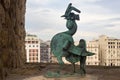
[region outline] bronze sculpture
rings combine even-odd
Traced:
[[[67,61],[71,62],[73,64],[74,68],[74,73],[75,71],[75,63],[79,61],[80,61],[80,73],[82,74],[86,74],[85,68],[86,56],[90,56],[94,55],[94,53],[88,52],[86,49],[86,44],[85,40],[81,39],[78,46],[76,46],[74,45],[74,41],[72,37],[75,33],[77,29],[77,25],[75,21],[75,20],[79,20],[79,15],[77,15],[71,11],[73,10],[79,13],[82,12],[76,8],[72,6],[72,4],[71,2],[68,6],[68,9],[67,7],[65,14],[61,17],[65,17],[66,21],[67,19],[66,26],[68,29],[68,31],[62,32],[57,34],[52,38],[51,43],[51,51],[57,58],[59,64],[61,65],[65,64],[64,63],[62,59],[62,57],[65,57]]]

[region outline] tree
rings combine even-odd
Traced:
[[[24,65],[25,57],[25,44],[24,46],[25,40],[25,26],[24,28],[25,22],[25,18],[26,0],[0,0],[0,74],[1,72],[0,76],[2,76],[4,71],[4,67],[9,68],[18,68],[23,66]]]

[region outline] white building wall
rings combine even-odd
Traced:
[[[27,62],[29,62],[29,49],[26,48],[26,54]]]
[[[86,65],[99,65],[99,61],[100,63],[99,58],[99,47],[98,40],[93,40],[95,41],[91,41],[87,42],[87,49],[90,53],[91,52],[96,54],[92,56],[87,56]]]
[[[100,51],[101,57],[100,55],[101,65],[106,66],[120,66],[120,39],[119,39],[108,37],[104,35],[103,35],[99,37]]]
[[[26,62],[30,62],[30,58],[35,57],[33,58],[37,58],[37,61],[35,61],[36,62],[40,62],[40,42],[39,38],[35,35],[26,35],[25,41],[26,43],[25,44],[26,48],[25,46],[26,52],[26,60],[27,58]],[[30,50],[37,50],[37,52],[33,52],[33,55],[35,53],[37,55],[31,56],[30,55]],[[33,61],[34,63],[34,59]]]

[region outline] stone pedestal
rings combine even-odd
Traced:
[[[24,79],[22,80],[97,80],[99,79],[95,76],[87,74],[86,76],[82,77],[83,76],[70,77],[58,78],[47,78],[41,75],[42,76],[38,76]]]

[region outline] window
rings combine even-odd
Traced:
[[[112,52],[115,54],[115,51]]]
[[[35,41],[32,41],[32,43],[35,43]]]
[[[35,42],[38,43],[38,41]]]
[[[112,49],[112,46],[111,47]]]
[[[36,52],[38,52],[38,49],[36,49]]]
[[[117,44],[119,44],[118,41]]]
[[[31,43],[31,41],[28,41],[28,43]]]
[[[95,48],[95,53],[97,51]]]
[[[29,60],[31,60],[31,57],[29,57]]]
[[[113,57],[113,55],[110,56]]]
[[[38,54],[35,55],[38,56]]]
[[[28,55],[31,56],[31,53]]]
[[[106,62],[105,65],[106,67]]]
[[[38,58],[35,59],[38,60]]]
[[[96,59],[97,59],[96,55],[95,58]]]
[[[33,60],[36,60],[34,58],[33,56]]]
[[[31,49],[28,51],[31,52]]]
[[[88,61],[88,66],[90,64]]]
[[[33,55],[34,56],[35,56],[34,52]]]
[[[33,52],[35,52],[33,48],[32,51]]]

